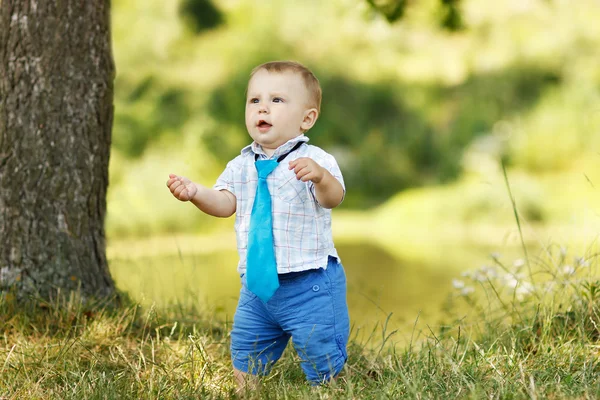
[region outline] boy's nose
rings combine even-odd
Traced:
[[[267,109],[266,105],[262,104],[259,107],[259,111],[258,109],[259,114],[262,113],[268,113],[268,107]]]

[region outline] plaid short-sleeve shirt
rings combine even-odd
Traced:
[[[304,144],[297,149],[288,154],[268,177],[267,182],[272,202],[274,244],[278,273],[286,273],[326,267],[329,255],[339,258],[333,243],[331,225],[331,210],[321,207],[316,199],[314,185],[311,181],[303,182],[297,179],[293,170],[289,170],[288,162],[301,157],[309,157],[326,169],[341,183],[345,193],[345,188],[342,175],[335,158],[318,147]],[[254,165],[256,153],[262,159],[269,158],[255,142],[244,148],[239,156],[229,162],[213,188],[217,190],[228,190],[236,196],[237,203],[235,225],[239,257],[238,272],[245,273],[246,267],[248,236],[251,214],[257,186],[257,173]],[[280,146],[271,157],[275,159],[289,151],[300,141],[307,142],[309,138],[301,134]]]

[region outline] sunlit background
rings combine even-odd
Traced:
[[[278,0],[260,2],[245,0],[116,0],[112,9],[114,53],[117,69],[107,226],[109,266],[118,286],[146,305],[196,304],[226,321],[232,318],[239,290],[233,220],[205,216],[192,205],[175,201],[165,185],[171,171],[211,187],[227,163],[250,141],[244,126],[244,92],[250,70],[261,62],[283,59],[297,60],[314,70],[324,90],[322,113],[315,128],[308,133],[311,142],[337,157],[345,178],[348,194],[343,204],[333,212],[335,241],[347,273],[349,310],[356,329],[364,329],[389,317],[401,340],[412,335],[414,323],[433,326],[443,322],[448,300],[470,292],[461,274],[487,264],[515,265],[544,252],[561,252],[574,259],[595,251],[600,224],[600,7],[598,0],[508,0],[497,2],[464,0],[459,3],[461,26],[451,30],[442,20],[439,0],[409,2],[401,18],[391,23],[366,0]],[[527,252],[524,250],[501,160],[505,165]]]

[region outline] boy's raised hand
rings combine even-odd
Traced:
[[[311,181],[314,183],[320,183],[324,176],[325,170],[316,162],[310,158],[306,157],[302,157],[295,160],[289,162],[289,169],[292,170],[293,169],[296,175],[297,179],[301,180],[304,182]]]
[[[192,181],[187,178],[173,174],[169,174],[170,179],[167,181],[167,185],[174,197],[181,201],[190,201],[194,197],[197,192],[197,187]]]

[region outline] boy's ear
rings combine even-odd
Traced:
[[[308,131],[315,123],[318,118],[318,112],[316,108],[312,108],[305,111],[304,114],[303,120],[301,124],[301,129],[304,131]]]

